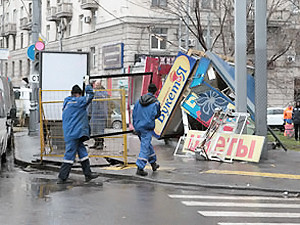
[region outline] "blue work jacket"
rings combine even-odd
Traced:
[[[159,117],[160,115],[160,104],[159,102],[152,93],[148,93],[144,95],[135,103],[132,116],[133,118],[133,124],[134,128],[136,131],[147,130],[154,130],[155,126],[155,119]]]
[[[90,104],[94,96],[93,90],[91,86],[87,85],[85,89],[86,93],[86,96],[77,97],[71,96],[64,99],[62,118],[63,126],[64,138],[66,142],[70,140],[78,139],[84,137],[90,138],[89,119],[88,121],[87,108],[88,104]]]

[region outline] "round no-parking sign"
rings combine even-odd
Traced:
[[[35,45],[30,45],[27,50],[27,55],[30,60],[34,61],[35,51]]]

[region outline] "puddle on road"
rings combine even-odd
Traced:
[[[35,193],[37,197],[43,199],[48,200],[51,198],[50,195],[51,193],[69,190],[76,187],[91,187],[102,188],[103,184],[102,182],[92,181],[87,183],[82,180],[79,181],[70,179],[71,182],[72,180],[72,183],[61,184],[57,184],[57,179],[39,178],[34,178],[31,180],[30,189],[31,189],[33,193]]]

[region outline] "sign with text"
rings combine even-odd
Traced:
[[[39,74],[30,74],[30,78],[29,82],[32,83],[39,83]]]
[[[236,147],[236,154],[231,157],[236,160],[246,161],[253,162],[259,162],[262,149],[265,137],[261,136],[251,135],[242,135],[238,141],[239,134],[235,134],[230,143],[230,134],[224,134],[220,134],[219,138],[218,138],[215,151],[223,152],[228,146],[230,144],[227,154],[228,159],[233,151]],[[187,134],[186,140],[185,140],[183,148],[183,152],[190,151],[195,151],[198,145],[200,145],[203,140],[203,137],[205,133],[204,131],[189,130]],[[206,151],[208,154],[211,150],[210,148],[211,142],[215,140],[213,139],[207,143],[207,147]]]
[[[155,125],[154,134],[156,137],[160,137],[164,130],[173,112],[179,98],[187,81],[192,70],[197,60],[193,58],[180,52],[179,52],[175,61],[168,75],[165,80],[165,82],[157,98],[161,105],[161,116],[155,120]]]
[[[123,68],[123,59],[124,45],[123,43],[120,43],[111,45],[107,46],[103,46],[102,50],[103,68],[104,70],[113,69]]]

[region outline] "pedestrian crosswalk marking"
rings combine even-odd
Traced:
[[[270,212],[252,212],[246,211],[248,212],[230,211],[198,211],[198,213],[204,216],[209,217],[246,217],[263,218],[261,217],[268,218],[300,218],[300,213],[290,213]]]
[[[208,202],[190,201],[182,201],[183,204],[187,206],[204,206],[223,207],[245,207],[250,208],[248,207],[269,208],[300,208],[300,204],[286,204],[278,203],[280,204],[272,203],[247,203],[227,202]]]
[[[300,223],[225,223],[227,222],[223,223],[221,222],[217,224],[220,225],[300,225]]]
[[[171,198],[173,198],[184,199],[182,198],[189,199],[207,199],[212,200],[210,199],[225,200],[252,200],[256,201],[257,200],[272,200],[281,201],[279,200],[286,201],[300,201],[300,199],[298,198],[289,198],[273,197],[255,196],[217,196],[199,195],[167,195]]]

